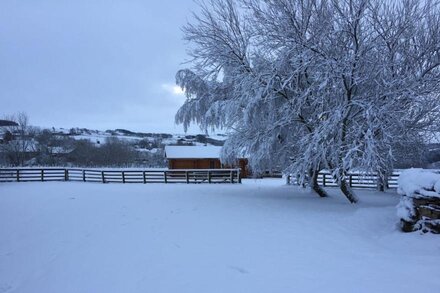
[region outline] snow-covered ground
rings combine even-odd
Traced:
[[[398,231],[396,211],[398,196],[392,193],[382,194],[371,191],[358,191],[362,203],[352,206],[334,190],[329,189],[333,197],[322,199],[292,186],[286,186],[278,179],[259,180],[245,180],[242,185],[103,184],[62,182],[58,183],[12,183],[0,184],[0,292],[155,292],[253,292],[415,292],[423,288],[430,291],[440,287],[440,279],[435,276],[440,270],[440,242],[437,235],[405,234]]]

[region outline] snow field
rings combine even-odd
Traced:
[[[362,203],[352,206],[334,189],[328,189],[332,197],[323,199],[293,186],[285,186],[280,178],[259,180],[246,180],[240,185],[131,184],[35,183],[9,183],[0,185],[0,292],[257,292],[413,292],[419,289],[421,276],[424,288],[438,288],[440,281],[431,274],[440,269],[440,242],[437,236],[398,232],[395,208],[399,197],[394,193],[383,194],[372,191],[357,191]]]

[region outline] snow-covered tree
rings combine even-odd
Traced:
[[[192,43],[189,52],[193,59],[190,68],[177,72],[177,82],[186,92],[188,99],[176,115],[176,121],[187,128],[193,121],[206,130],[220,128],[229,129],[230,135],[223,149],[223,160],[232,161],[239,155],[250,154],[250,167],[257,171],[277,166],[297,175],[303,182],[307,177],[311,186],[321,197],[327,194],[317,183],[318,172],[323,169],[330,170],[345,196],[353,203],[358,200],[345,181],[347,172],[355,168],[377,172],[383,180],[392,169],[393,148],[408,141],[421,146],[424,135],[438,128],[439,116],[440,15],[438,3],[431,1],[328,0],[239,0],[213,0],[208,4],[202,4],[200,12],[184,29],[185,39]]]
[[[29,119],[27,114],[23,112],[20,112],[15,115],[10,116],[6,117],[6,121],[7,120],[15,122],[15,123],[5,128],[6,132],[10,135],[10,138],[6,140],[3,144],[0,144],[0,152],[2,152],[7,159],[7,163],[14,166],[22,166],[28,158],[27,154],[31,153],[36,151],[33,139],[36,129],[29,125]]]

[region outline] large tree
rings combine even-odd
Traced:
[[[223,128],[231,132],[223,150],[223,159],[232,161],[239,155],[250,154],[250,166],[257,171],[276,166],[298,175],[303,182],[307,177],[311,186],[319,195],[326,196],[325,192],[317,183],[318,172],[324,168],[330,171],[346,197],[353,203],[358,200],[346,181],[346,173],[354,169],[378,172],[379,178],[384,179],[392,168],[394,146],[405,143],[421,145],[427,134],[438,128],[440,66],[440,18],[438,3],[433,1],[325,0],[213,0],[206,4],[202,4],[200,12],[183,28],[185,39],[191,43],[189,52],[193,59],[190,68],[177,72],[177,82],[186,92],[188,99],[176,115],[176,121],[186,127],[194,121],[204,129]]]

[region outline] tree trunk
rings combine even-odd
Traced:
[[[381,192],[384,192],[385,190],[385,186],[383,178],[379,177],[378,176],[377,183],[377,190]]]
[[[297,184],[301,186],[302,188],[306,188],[306,184],[304,180],[302,181],[301,182],[300,176],[298,173],[297,178]]]
[[[345,176],[344,175],[341,179],[340,184],[340,189],[342,192],[352,204],[359,202],[356,196],[350,187],[345,180]]]
[[[312,190],[317,193],[320,197],[327,197],[328,195],[324,189],[320,186],[318,184],[318,179],[319,171],[317,170],[309,170],[309,184]]]
[[[389,169],[386,169],[386,171],[377,171],[377,190],[383,192],[387,189],[388,189],[388,176],[393,172],[391,171],[390,173]]]

